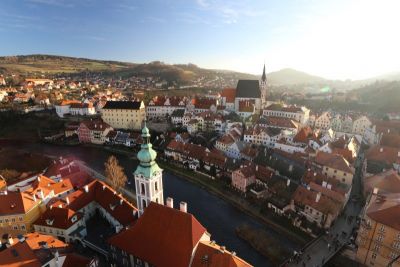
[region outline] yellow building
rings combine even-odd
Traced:
[[[11,234],[23,234],[32,231],[32,223],[39,217],[41,212],[40,208],[41,200],[30,194],[23,192],[18,192],[4,191],[0,196],[0,233],[1,235],[6,233]]]
[[[400,255],[400,201],[400,193],[395,194],[374,194],[367,205],[359,231],[356,242],[358,246],[356,258],[359,262],[367,266],[386,266]],[[394,267],[400,267],[400,258],[391,264]]]
[[[142,123],[146,116],[145,110],[145,106],[143,101],[108,101],[102,109],[102,117],[103,121],[107,123],[112,127],[116,129],[121,129],[140,130],[142,127]]]

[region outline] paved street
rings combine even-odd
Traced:
[[[353,185],[350,198],[344,210],[344,211],[331,228],[326,234],[317,239],[301,251],[303,252],[292,258],[284,263],[283,266],[302,266],[317,267],[322,266],[339,251],[345,244],[349,242],[354,228],[356,227],[356,219],[362,209],[363,205],[361,200],[355,201],[352,199],[355,197],[361,199],[362,191],[362,175],[363,155],[361,151],[359,157],[358,157],[355,165],[356,169],[353,181]]]

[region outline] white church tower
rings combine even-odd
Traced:
[[[141,146],[141,150],[138,152],[137,157],[140,162],[134,174],[137,199],[137,206],[139,210],[139,217],[143,214],[145,208],[149,205],[151,201],[164,205],[163,193],[162,170],[155,161],[157,154],[152,148],[152,144],[150,142],[150,134],[145,122],[142,132],[143,143]]]
[[[261,100],[261,104],[262,108],[265,108],[266,106],[267,98],[266,100],[267,94],[267,79],[265,69],[265,64],[264,62],[263,73],[260,82]]]

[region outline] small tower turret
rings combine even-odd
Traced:
[[[162,170],[158,165],[155,160],[158,154],[152,149],[152,145],[150,141],[150,133],[145,120],[144,126],[142,130],[142,135],[143,143],[140,150],[137,155],[137,159],[139,160],[139,165],[134,173],[136,193],[137,202],[137,206],[139,210],[139,216],[143,214],[144,210],[150,203],[152,201],[164,205],[163,195]]]

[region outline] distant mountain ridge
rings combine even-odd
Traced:
[[[271,84],[278,85],[282,85],[305,84],[309,84],[325,82],[327,81],[327,79],[317,76],[311,75],[307,73],[293,69],[289,68],[285,68],[278,71],[272,72],[267,74],[267,79]]]
[[[133,75],[146,76],[158,76],[170,82],[186,83],[204,77],[208,79],[214,79],[218,76],[231,81],[239,79],[260,79],[261,74],[255,75],[227,70],[207,69],[201,68],[194,64],[168,64],[158,61],[147,63],[135,63],[107,60],[101,60],[63,56],[38,54],[32,55],[6,56],[0,58],[0,74],[18,74],[35,76],[62,74],[62,73],[75,74],[83,73],[87,72],[108,74],[123,77],[128,77]],[[286,68],[281,70],[273,72],[267,74],[268,83],[272,85],[289,85],[287,86],[310,84],[314,85],[329,84],[335,87],[342,87],[343,81],[336,81],[327,79],[290,68]],[[358,81],[350,81],[353,86],[349,86],[354,88],[374,82],[377,80],[387,80],[389,81],[400,80],[400,72],[396,72]],[[260,73],[262,69],[262,65],[260,65]]]

